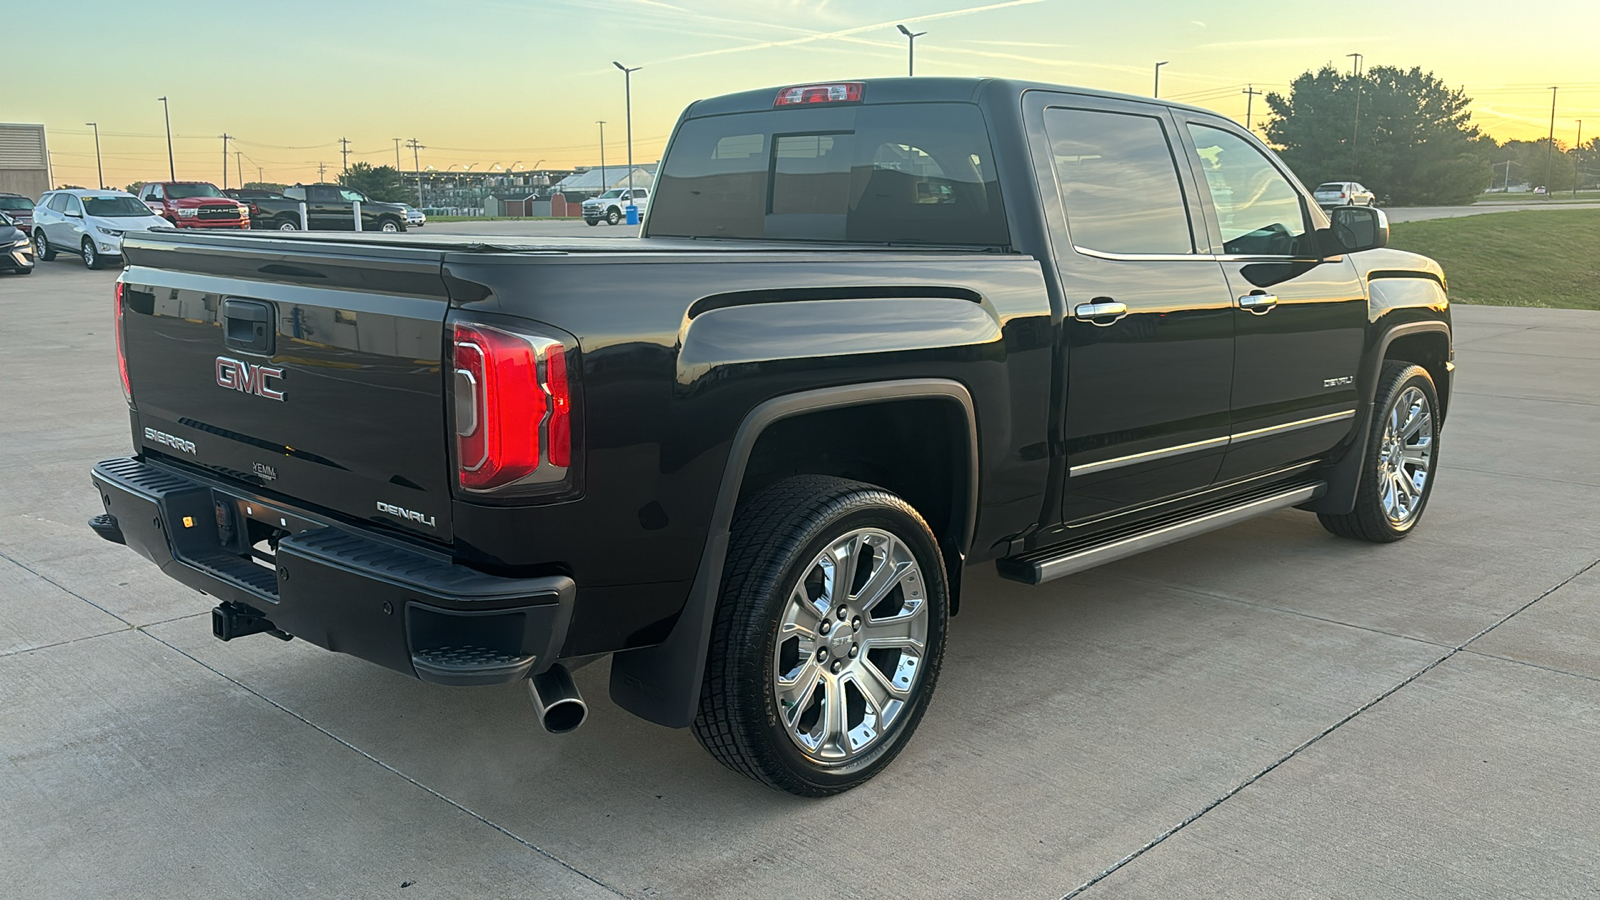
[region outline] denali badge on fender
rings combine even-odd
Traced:
[[[432,528],[436,527],[434,516],[407,509],[380,501],[376,501],[376,507],[380,512]]]
[[[282,380],[285,374],[281,368],[256,365],[220,355],[216,360],[216,383],[222,387],[282,402],[285,398],[284,392],[268,385],[268,378]]]

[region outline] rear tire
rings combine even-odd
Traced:
[[[1322,526],[1336,536],[1376,543],[1389,543],[1406,537],[1421,519],[1434,484],[1439,455],[1440,424],[1438,398],[1432,378],[1424,367],[1399,360],[1384,364],[1379,380],[1355,505],[1349,514],[1318,514]]]
[[[600,223],[598,219],[585,219],[586,224],[592,227],[596,226]]]
[[[808,475],[785,479],[744,502],[735,517],[693,734],[720,763],[749,778],[799,796],[818,797],[839,793],[866,782],[889,764],[910,739],[932,696],[945,644],[948,590],[940,550],[927,524],[906,501],[879,487],[839,478]]]
[[[35,255],[38,260],[45,261],[53,261],[56,257],[57,253],[48,240],[42,229],[36,228],[34,233]]]
[[[282,218],[275,220],[274,227],[275,230],[284,231],[297,231],[301,230],[299,222],[289,218]]]

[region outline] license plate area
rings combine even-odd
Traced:
[[[190,517],[184,517],[173,526],[194,535],[180,555],[192,562],[203,562],[208,568],[217,569],[220,561],[231,559],[228,568],[246,566],[257,573],[245,579],[258,587],[262,582],[262,569],[272,573],[276,581],[278,546],[283,539],[296,534],[325,527],[322,523],[309,519],[290,510],[252,498],[238,496],[213,488],[210,492],[210,520],[203,529]]]

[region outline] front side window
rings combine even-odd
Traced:
[[[1188,127],[1194,141],[1220,226],[1224,252],[1233,255],[1295,256],[1313,253],[1312,241],[1300,195],[1288,180],[1263,153],[1242,138],[1222,129],[1190,123]]]
[[[76,196],[70,195],[64,195],[66,198],[66,208],[65,212],[69,215],[82,215],[82,205]]]
[[[70,195],[64,194],[55,194],[50,199],[48,203],[48,208],[53,211],[60,213],[64,213],[67,208],[67,201]]]
[[[151,185],[145,190],[144,199],[147,201],[153,200],[158,201],[164,199],[164,193],[161,185]]]
[[[1045,110],[1045,123],[1072,242],[1078,248],[1106,253],[1143,255],[1192,254],[1194,249],[1187,209],[1175,159],[1162,122],[1156,117],[1109,112],[1053,108]]]

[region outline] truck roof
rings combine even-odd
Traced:
[[[780,91],[801,86],[851,83],[864,85],[860,105],[936,102],[990,103],[1009,98],[1018,99],[1027,91],[1040,90],[1130,101],[1214,114],[1212,110],[1150,97],[1126,94],[1093,88],[989,77],[934,77],[855,78],[782,85],[707,98],[692,103],[684,113],[684,118],[771,110]]]

